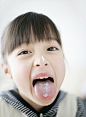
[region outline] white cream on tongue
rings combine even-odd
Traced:
[[[55,95],[56,91],[55,84],[49,80],[44,81],[42,82],[43,81],[39,81],[35,84],[34,89],[34,90],[38,98],[45,100],[49,100],[50,99]]]

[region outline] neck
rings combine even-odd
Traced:
[[[35,103],[28,98],[23,95],[19,92],[19,95],[29,104],[37,111],[40,112],[41,110],[44,106],[39,105]]]

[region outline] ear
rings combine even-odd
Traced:
[[[2,61],[1,65],[1,69],[2,68],[6,76],[12,79],[12,76],[10,68],[8,64],[4,64]]]

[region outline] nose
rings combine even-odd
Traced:
[[[39,56],[35,57],[34,62],[34,66],[37,67],[41,67],[48,66],[49,63],[47,59],[43,56],[37,57]]]

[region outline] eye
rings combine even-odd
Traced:
[[[22,52],[17,55],[22,55],[32,53],[29,51],[22,51]]]
[[[59,49],[55,47],[51,47],[46,50],[48,51],[55,51]]]

